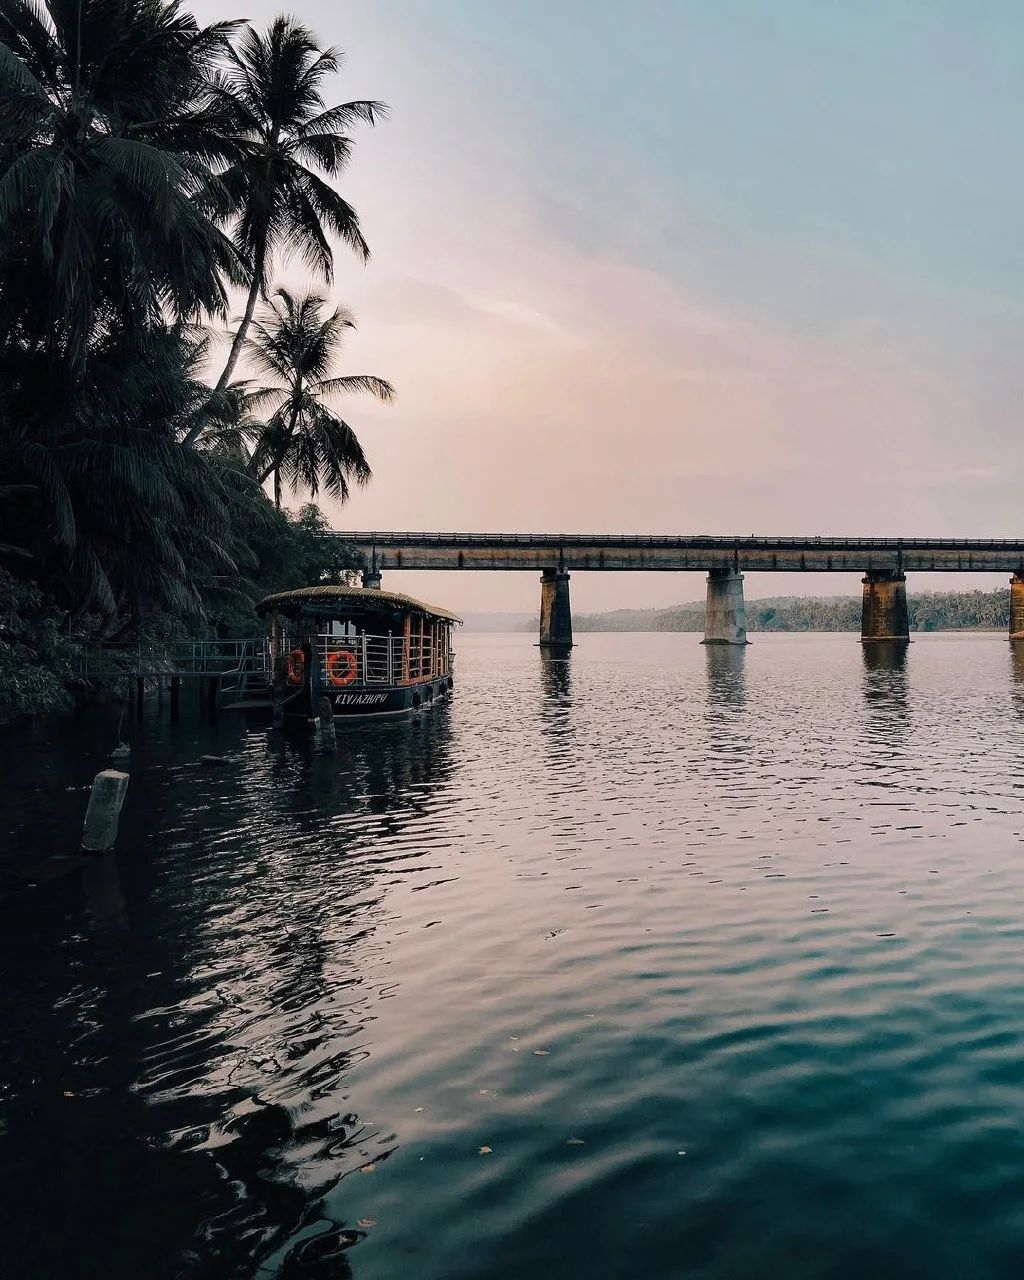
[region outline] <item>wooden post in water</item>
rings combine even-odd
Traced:
[[[336,741],[333,706],[328,696],[322,696],[318,702],[318,717],[317,721],[318,735],[321,741],[332,743]]]
[[[83,829],[81,849],[91,852],[105,852],[113,848],[116,839],[119,816],[126,793],[129,780],[129,774],[113,769],[106,769],[97,774],[93,783]]]

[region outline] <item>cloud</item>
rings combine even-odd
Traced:
[[[394,407],[354,400],[348,412],[374,467],[375,481],[332,516],[340,526],[677,532],[1011,534],[1019,531],[1016,487],[1005,482],[1024,462],[1017,416],[1024,380],[1018,354],[1023,336],[1021,307],[940,281],[923,282],[864,256],[865,239],[818,233],[813,241],[777,228],[716,222],[717,197],[704,207],[680,197],[684,175],[661,172],[641,146],[573,150],[558,118],[543,128],[488,83],[485,59],[468,68],[418,20],[390,19],[378,10],[349,14],[346,32],[324,31],[351,50],[345,96],[371,91],[392,101],[392,122],[361,138],[345,187],[363,219],[375,256],[367,269],[339,257],[336,294],[360,318],[346,355],[346,371],[381,373],[399,388]],[[457,608],[523,603],[520,585],[465,576],[451,583]],[[625,583],[594,578],[588,608],[622,601]],[[671,582],[636,583],[634,601],[676,599]],[[702,180],[707,191],[719,159],[708,151]],[[546,87],[532,86],[536,113],[547,109]],[[657,164],[677,162],[666,137]],[[794,206],[792,226],[809,225]]]

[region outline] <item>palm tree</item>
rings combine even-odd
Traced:
[[[262,404],[273,408],[256,441],[249,468],[260,485],[273,476],[275,505],[280,510],[282,478],[288,480],[294,492],[301,486],[315,497],[321,487],[343,502],[348,496],[350,480],[362,486],[372,475],[354,430],[328,407],[342,394],[367,391],[386,403],[392,400],[395,392],[388,382],[372,375],[329,376],[346,328],[354,328],[353,316],[340,308],[325,316],[326,299],[313,293],[296,297],[284,289],[277,290],[263,319],[253,323],[248,352],[257,372],[273,381],[249,398],[250,410]]]
[[[328,284],[333,278],[333,255],[327,234],[333,233],[365,259],[370,255],[355,210],[325,179],[335,179],[349,161],[353,144],[346,131],[358,121],[372,125],[387,112],[379,101],[357,100],[327,108],[321,90],[325,77],[337,71],[341,56],[332,48],[320,49],[313,34],[293,17],[276,17],[264,35],[248,27],[229,51],[226,70],[216,81],[221,100],[233,115],[238,158],[218,176],[234,211],[234,242],[252,277],[245,309],[215,391],[220,392],[229,382],[246,339],[260,294],[264,295],[276,256],[295,251]]]
[[[210,169],[228,167],[237,157],[222,98],[207,83],[237,24],[225,23],[203,28],[173,0],[0,0],[0,342],[21,341],[62,350],[70,361],[81,362],[99,326],[159,323],[168,315],[183,318],[226,309],[225,279],[246,280],[231,242],[214,223],[228,208]]]

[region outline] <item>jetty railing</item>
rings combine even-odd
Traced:
[[[181,678],[211,676],[268,677],[271,671],[268,640],[264,637],[228,640],[189,640],[143,643],[79,643],[73,650],[72,657],[74,672],[82,679],[108,679],[123,676],[142,678],[165,676]]]

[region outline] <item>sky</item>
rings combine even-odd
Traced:
[[[383,0],[353,4],[303,0],[293,11],[347,56],[331,100],[372,97],[390,104],[390,120],[360,133],[351,167],[338,185],[358,209],[373,256],[366,267],[340,248],[331,296],[358,316],[340,372],[381,374],[398,388],[392,407],[353,398],[344,413],[363,441],[375,478],[344,506],[321,502],[337,529],[795,535],[1020,536],[1024,319],[1024,61],[1024,5],[988,0],[982,7],[946,0],[637,0]],[[540,590],[533,573],[389,574],[385,584],[461,610],[536,609]],[[669,604],[703,597],[700,574],[577,574],[572,578],[573,610]],[[857,577],[748,574],[746,595],[857,593]],[[1002,579],[915,575],[910,590],[1005,585]],[[200,0],[192,6],[202,20],[239,14],[236,4]],[[247,16],[262,24],[282,6],[249,0]],[[294,262],[279,277],[303,283]]]

